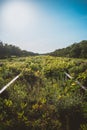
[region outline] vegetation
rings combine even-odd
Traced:
[[[87,60],[79,59],[64,58],[47,56],[37,56],[33,57],[28,57],[12,58],[4,59],[0,60],[0,89],[17,75],[21,73],[21,75],[19,79],[2,93],[0,96],[0,130],[54,130],[86,130],[87,128],[87,91],[85,91],[74,81],[79,80],[86,88],[87,84]],[[74,79],[68,79],[64,73],[64,72],[68,72],[73,78]]]
[[[87,40],[83,40],[85,41],[81,41],[80,43],[75,43],[70,46],[69,46],[65,48],[56,50],[53,52],[45,54],[46,55],[61,57],[76,58],[87,58]],[[0,59],[3,58],[1,59],[5,58],[14,57],[31,56],[36,56],[40,54],[36,53],[35,53],[24,50],[22,50],[18,47],[13,45],[9,45],[0,41]]]
[[[80,43],[75,43],[72,45],[68,47],[61,49],[59,49],[51,53],[49,53],[49,55],[62,57],[66,57],[79,58],[87,58],[87,40],[83,40],[85,41],[81,41]]]
[[[5,58],[17,56],[17,57],[20,56],[34,56],[39,54],[37,54],[32,52],[24,51],[26,50],[21,50],[20,48],[13,45],[9,45],[5,43],[4,45],[4,43],[0,41],[0,59],[3,58]]]

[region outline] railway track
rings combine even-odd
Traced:
[[[12,84],[20,77],[21,73],[14,78],[6,85],[0,90],[0,95],[2,93]],[[84,90],[87,91],[87,88],[81,84],[78,80],[74,81]],[[67,73],[65,71],[64,73],[69,79],[73,79],[74,78]]]

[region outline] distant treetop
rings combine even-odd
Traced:
[[[49,53],[49,55],[63,57],[77,58],[87,58],[87,40],[85,40],[81,41],[82,42],[72,44],[72,45],[62,49],[58,49],[53,52]]]

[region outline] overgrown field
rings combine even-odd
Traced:
[[[1,60],[0,61],[0,89],[10,81],[17,75],[21,73],[21,75],[19,79],[18,79],[10,86],[0,95],[0,130],[87,130],[87,91],[83,90],[76,82],[76,80],[80,81],[82,85],[87,86],[87,60],[81,59],[60,58],[48,56],[37,56],[35,57],[30,57],[12,58]],[[73,78],[71,79],[67,78],[64,72],[66,72],[70,74]]]

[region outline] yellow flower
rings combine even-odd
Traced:
[[[41,101],[42,104],[45,104],[46,103],[46,99],[43,98]]]
[[[62,96],[60,95],[59,94],[58,99],[61,99]]]
[[[72,83],[72,86],[75,86],[76,84],[77,83]]]
[[[38,109],[39,105],[37,104],[35,104],[31,107],[34,109]]]

